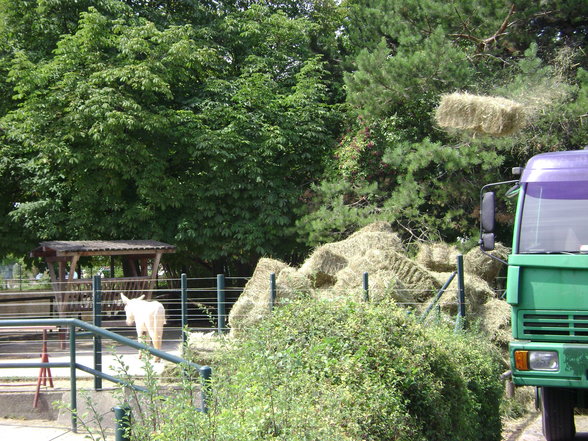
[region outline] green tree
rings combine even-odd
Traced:
[[[153,238],[177,244],[190,260],[212,264],[234,260],[253,261],[261,254],[285,256],[292,252],[294,209],[305,186],[322,174],[323,158],[332,145],[331,122],[323,62],[309,49],[309,33],[313,26],[306,18],[293,18],[260,4],[227,13],[222,21],[209,28],[187,25],[162,27],[131,13],[128,7],[114,20],[94,7],[82,13],[76,30],[60,37],[53,55],[38,61],[25,51],[16,52],[9,60],[9,80],[18,105],[0,120],[2,157],[8,161],[5,174],[18,176],[18,194],[7,195],[8,223],[30,242],[53,238]]]
[[[350,0],[345,3],[348,13],[341,39],[345,45],[349,72],[345,76],[348,103],[352,106],[349,128],[341,140],[323,184],[314,188],[315,195],[299,225],[313,245],[318,240],[334,240],[373,220],[384,219],[396,223],[399,231],[412,239],[443,239],[451,241],[476,236],[478,193],[483,183],[512,178],[508,173],[512,165],[522,165],[531,155],[542,151],[581,148],[585,132],[581,107],[585,100],[585,74],[581,67],[587,60],[579,48],[588,41],[585,19],[576,17],[582,5],[569,6],[554,2],[518,2],[514,5],[503,1],[413,1]],[[528,127],[520,133],[507,138],[475,137],[469,134],[449,133],[435,126],[434,113],[442,94],[456,91],[503,96],[522,102],[528,112]],[[559,5],[563,7],[557,11],[550,9]]]

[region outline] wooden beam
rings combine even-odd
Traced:
[[[159,249],[157,250],[108,250],[86,251],[57,251],[55,255],[58,256],[71,256],[75,255],[86,256],[97,256],[99,255],[112,256],[133,255],[138,256],[155,257],[156,254],[163,253],[175,253],[175,249]]]
[[[148,259],[146,258],[141,258],[140,261],[140,274],[141,276],[145,276],[149,275],[147,273]]]
[[[156,254],[156,255],[152,265],[152,272],[151,277],[154,281],[156,279],[158,271],[158,269],[162,255],[162,253],[161,253]]]
[[[74,255],[71,261],[70,268],[69,272],[68,283],[71,283],[74,279],[74,275],[76,271],[76,267],[80,256],[78,255]]]

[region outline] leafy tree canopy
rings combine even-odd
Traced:
[[[293,249],[287,232],[293,221],[293,207],[297,205],[301,187],[322,174],[323,158],[332,145],[331,124],[323,64],[308,47],[310,24],[306,18],[291,18],[262,4],[229,12],[214,30],[187,25],[160,27],[127,11],[114,20],[93,6],[83,13],[74,32],[61,35],[52,54],[37,62],[29,51],[18,50],[3,60],[10,66],[8,76],[17,105],[1,118],[3,176],[12,177],[13,191],[3,207],[7,215],[1,227],[6,231],[21,229],[20,237],[29,239],[22,245],[29,247],[37,240],[56,238],[154,238],[177,244],[187,255],[210,262],[233,258],[246,261],[262,254],[288,253]]]
[[[299,224],[311,244],[337,239],[367,223],[381,219],[395,222],[408,239],[467,240],[476,236],[478,192],[484,183],[510,179],[510,167],[522,164],[534,154],[542,151],[581,148],[586,138],[585,112],[586,58],[582,48],[588,40],[585,16],[578,18],[578,10],[587,10],[585,5],[556,2],[452,1],[349,0],[344,39],[347,54],[348,71],[345,77],[348,102],[357,116],[342,138],[324,182],[314,187],[314,199]],[[434,113],[442,94],[457,91],[508,97],[523,104],[527,112],[527,128],[514,136],[499,138],[447,132],[435,124]]]

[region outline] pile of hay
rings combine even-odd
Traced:
[[[312,285],[311,280],[304,274],[302,272],[291,267],[285,267],[276,278],[276,304],[278,305],[294,299],[302,295],[312,294]]]
[[[271,273],[275,273],[277,279],[279,275],[288,265],[280,261],[267,258],[261,258],[251,278],[246,285],[243,292],[232,308],[229,315],[228,322],[231,329],[231,336],[234,336],[248,327],[256,323],[268,314],[270,310],[269,304],[270,298],[269,286]]]
[[[480,319],[480,326],[490,337],[491,341],[503,350],[507,350],[508,344],[512,339],[511,326],[511,307],[506,301],[493,298],[484,304],[480,310],[478,316]]]
[[[400,237],[396,233],[389,231],[375,231],[369,226],[353,234],[343,241],[326,244],[321,247],[326,249],[333,253],[345,257],[348,261],[355,257],[363,255],[372,249],[391,250],[403,252],[404,251]]]
[[[369,276],[369,296],[372,301],[391,299],[408,307],[424,308],[456,269],[458,251],[456,247],[441,243],[421,245],[416,259],[408,258],[400,238],[387,223],[379,222],[363,228],[343,241],[326,244],[316,249],[298,269],[276,260],[262,258],[229,315],[230,336],[235,337],[268,315],[270,311],[270,297],[269,282],[271,273],[276,273],[276,306],[302,296],[333,299],[353,297],[359,300],[363,298],[363,273],[367,272]],[[498,319],[493,305],[497,302],[495,294],[490,285],[505,266],[485,255],[476,247],[464,256],[466,303],[466,313],[468,317],[478,318],[494,337],[501,341],[508,337],[509,309],[505,302],[498,301],[501,314]],[[457,276],[440,300],[441,307],[447,314],[455,315],[457,311]],[[510,250],[498,243],[493,253],[505,260]]]
[[[334,252],[327,246],[321,246],[315,250],[299,269],[300,273],[311,279],[313,288],[323,288],[332,286],[337,282],[336,274],[348,265],[347,259],[341,255]]]
[[[473,274],[481,278],[490,283],[493,283],[500,272],[504,270],[506,266],[501,262],[488,256],[481,251],[479,247],[475,247],[464,255],[464,271],[467,273]],[[496,249],[488,253],[506,261],[510,252],[510,249],[499,243],[496,243],[495,248]]]
[[[335,292],[342,294],[354,289],[358,292],[362,285],[363,272],[368,272],[370,298],[377,301],[386,298],[393,298],[397,303],[411,304],[418,303],[431,296],[434,291],[440,286],[437,281],[427,270],[403,255],[391,249],[372,249],[362,255],[352,257],[348,266],[337,274],[337,282],[333,288]]]
[[[416,258],[416,262],[431,271],[438,272],[451,272],[456,270],[457,260],[457,256],[462,253],[455,247],[444,243],[421,243]]]
[[[520,130],[525,124],[526,118],[524,106],[511,100],[500,97],[479,96],[466,93],[455,93],[442,96],[440,104],[436,111],[436,120],[438,125],[445,128],[470,130],[474,132],[498,136],[508,135]]]
[[[483,305],[490,299],[495,298],[495,293],[487,282],[476,275],[464,273],[464,283],[466,307],[466,315],[475,314],[479,313]],[[442,296],[439,303],[444,311],[451,315],[455,315],[457,312],[458,276],[456,275]],[[440,285],[444,285],[449,278],[451,273],[448,272],[444,273],[432,273]]]

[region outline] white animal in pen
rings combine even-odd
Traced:
[[[143,295],[135,299],[129,299],[121,292],[121,298],[125,306],[126,320],[127,325],[131,326],[135,324],[138,340],[142,341],[144,335],[148,335],[152,342],[153,347],[158,350],[161,349],[163,331],[163,327],[166,322],[165,315],[165,310],[162,304],[157,301],[146,301]],[[159,357],[154,360],[159,362]]]

